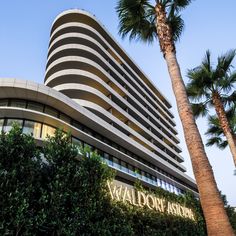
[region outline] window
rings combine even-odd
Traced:
[[[109,145],[110,145],[111,142],[109,142],[111,141],[105,138],[103,140],[104,144],[105,143]]]
[[[128,164],[128,171],[130,174],[135,176],[134,167],[132,165]]]
[[[96,133],[95,134],[95,138],[96,138],[102,141],[102,136],[100,134]]]
[[[112,142],[112,147],[115,147],[113,148],[118,149],[118,145],[116,143]]]
[[[4,119],[0,119],[0,133],[2,130],[2,128],[4,124]]]
[[[54,136],[55,130],[55,128],[49,126],[44,124],[43,126],[42,133],[42,138],[45,139],[46,139],[47,136]]]
[[[52,116],[57,117],[58,117],[58,111],[53,108],[46,106],[45,109],[45,113],[46,113]]]
[[[40,138],[41,130],[41,126],[43,126],[39,123],[31,121],[25,121],[23,129],[23,132],[27,134],[32,134],[34,138]]]
[[[88,134],[92,136],[93,136],[93,134],[91,130],[85,127],[83,127],[83,131]]]
[[[82,125],[80,123],[73,120],[72,123],[72,125],[78,129],[82,130]]]
[[[2,99],[4,100],[0,100],[0,107],[4,107],[8,105],[8,100],[6,99]]]
[[[128,171],[127,164],[123,161],[121,161],[121,170],[128,173]]]
[[[78,139],[74,137],[72,137],[72,143],[74,144],[82,147],[83,146],[83,142]]]
[[[16,124],[20,126],[21,128],[22,126],[23,120],[13,119],[7,119],[7,123],[5,127],[4,126],[4,131],[7,132],[9,132],[11,129],[14,123],[15,124]]]
[[[70,116],[69,118],[67,115],[61,113],[60,115],[60,119],[64,121],[65,121],[65,122],[70,124],[71,122]]]
[[[120,169],[120,167],[119,160],[117,158],[113,157],[113,166],[118,169]]]
[[[153,185],[157,185],[156,177],[155,176],[151,176],[152,181],[151,181]]]
[[[33,110],[41,112],[43,112],[43,110],[44,106],[41,104],[33,102],[28,102],[28,104],[27,108]]]
[[[139,179],[143,178],[141,176],[141,170],[137,168],[135,168],[135,171],[137,178],[141,178]]]
[[[22,100],[11,100],[10,105],[12,107],[26,108],[26,101]]]

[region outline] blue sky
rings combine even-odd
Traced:
[[[182,129],[175,106],[175,100],[173,95],[165,62],[161,54],[157,43],[150,45],[122,40],[118,34],[118,20],[115,10],[116,0],[103,0],[99,1],[89,0],[42,0],[38,1],[32,0],[26,0],[22,1],[16,0],[1,0],[0,7],[0,77],[12,77],[20,79],[31,80],[41,83],[43,83],[49,37],[51,24],[56,16],[64,10],[72,8],[78,8],[86,10],[94,14],[144,72],[156,85],[163,94],[169,99],[173,106],[172,111],[175,115],[175,119],[181,142],[180,146],[183,150],[182,156],[186,159],[184,165],[187,167],[189,175],[193,176],[191,168],[190,158],[187,151],[182,133]],[[197,66],[201,61],[206,50],[210,49],[214,58],[232,48],[236,48],[236,32],[235,28],[236,16],[235,12],[236,6],[236,0],[217,1],[213,0],[196,0],[182,13],[185,24],[185,29],[180,41],[177,44],[177,54],[182,73],[185,81],[187,81],[186,74],[187,69]],[[236,176],[233,176],[233,162],[229,150],[222,151],[215,148],[206,148],[207,153],[214,171],[216,180],[219,188],[227,197],[230,204],[236,206],[236,190],[235,186]],[[197,122],[203,138],[205,141],[204,133],[206,129],[206,122],[202,119]],[[234,64],[236,66],[236,58]]]

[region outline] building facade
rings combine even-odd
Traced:
[[[32,133],[36,140],[40,142],[45,139],[47,134],[52,135],[57,127],[61,127],[66,132],[70,131],[72,135],[72,141],[81,145],[87,145],[98,152],[104,162],[117,171],[116,180],[132,185],[139,178],[144,186],[154,188],[158,186],[168,191],[180,194],[188,190],[198,195],[195,181],[185,174],[186,170],[182,164],[183,160],[175,126],[174,117],[170,110],[171,105],[156,87],[130,58],[96,18],[92,15],[82,10],[69,10],[58,15],[52,26],[49,45],[45,76],[45,85],[37,84],[30,81],[23,81],[12,79],[0,79],[0,128],[8,132],[14,122],[18,122],[22,126],[24,133]]]

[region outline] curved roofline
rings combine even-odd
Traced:
[[[126,55],[129,59],[137,68],[146,79],[150,82],[153,87],[165,100],[167,104],[166,104],[168,108],[171,108],[172,106],[170,102],[160,91],[153,82],[152,80],[148,78],[148,77],[143,71],[131,57],[127,52],[114,37],[110,34],[109,30],[105,27],[105,25],[101,23],[101,21],[93,14],[85,10],[81,9],[73,8],[75,9],[69,9],[62,12],[57,15],[53,22],[51,26],[51,28],[52,30],[53,26],[59,18],[68,14],[79,13],[77,14],[82,14],[89,17],[98,23],[100,26],[106,33],[117,45]],[[152,90],[147,84],[146,84],[149,89]],[[53,32],[51,30],[50,34]],[[145,81],[144,82],[145,84]]]

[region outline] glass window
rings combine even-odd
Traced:
[[[128,174],[128,171],[127,164],[123,161],[121,161],[121,170],[127,172]]]
[[[109,165],[109,160],[103,157],[102,158],[103,162],[108,165]]]
[[[48,106],[45,106],[45,113],[46,113],[52,116],[57,117],[58,117],[58,111],[55,109]]]
[[[134,167],[132,165],[128,164],[128,171],[131,175],[135,176]]]
[[[65,122],[70,124],[71,122],[70,116],[69,118],[67,115],[60,113],[60,119],[64,121],[65,121]]]
[[[78,139],[74,137],[72,137],[72,143],[74,144],[82,147],[83,145],[82,141],[81,141]]]
[[[153,185],[157,185],[156,178],[155,176],[151,176],[151,180],[153,181],[151,181]]]
[[[93,136],[93,134],[90,129],[86,128],[88,127],[83,127],[83,131],[88,134],[92,136]]]
[[[4,119],[0,119],[0,133],[1,133],[4,122]]]
[[[119,150],[124,153],[126,153],[126,150],[124,148],[120,147]]]
[[[109,155],[108,164],[109,166],[113,166],[113,157]]]
[[[0,100],[0,107],[4,107],[8,105],[8,100],[6,99],[2,99],[4,100]]]
[[[41,130],[41,125],[42,127],[41,123],[36,122],[32,121],[25,121],[24,123],[23,132],[27,134],[31,134],[36,138],[40,138]]]
[[[105,159],[109,160],[109,154],[104,152],[104,154],[103,154]]]
[[[97,151],[97,154],[102,157],[103,155],[103,150],[102,152],[99,148]]]
[[[119,163],[119,159],[118,159],[114,157],[113,158],[113,166],[118,169],[120,169],[120,167],[121,167]]]
[[[41,112],[43,112],[43,110],[44,106],[41,104],[33,102],[28,102],[27,108],[33,110]]]
[[[142,178],[141,174],[141,170],[137,168],[135,168],[135,172],[138,179],[139,177],[141,179]]]
[[[18,126],[22,127],[23,121],[24,120],[14,119],[7,119],[7,123],[5,127],[4,126],[4,131],[7,132],[9,132],[11,129],[14,123],[20,125]]]
[[[112,142],[112,147],[115,147],[113,148],[118,149],[118,145],[116,143]]]
[[[102,140],[102,136],[100,134],[96,133],[95,134],[95,138],[100,139],[98,140]]]
[[[11,100],[10,105],[12,107],[26,108],[26,101],[22,100]]]
[[[126,154],[131,157],[132,157],[132,153],[127,150],[126,149]]]
[[[43,126],[42,133],[42,138],[45,139],[46,139],[47,136],[54,136],[55,130],[56,129],[52,127],[44,124]]]
[[[108,166],[109,165],[112,166],[113,164],[112,157],[110,158],[109,154],[104,152],[103,154],[104,160]]]
[[[141,171],[142,179],[147,182],[148,182],[147,173],[145,171]]]
[[[109,145],[110,145],[111,142],[109,142],[111,141],[105,138],[103,140],[104,144],[105,143]]]
[[[82,130],[82,125],[78,122],[73,120],[72,123],[72,125],[78,129]]]

